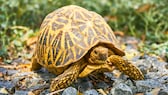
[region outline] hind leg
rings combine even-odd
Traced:
[[[42,66],[37,62],[37,58],[36,57],[32,57],[31,63],[32,62],[30,66],[30,70],[32,70],[32,71],[41,69]]]

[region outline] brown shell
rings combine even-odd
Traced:
[[[119,49],[118,44],[116,38],[111,29],[102,17],[96,13],[74,5],[69,5],[71,6],[66,6],[56,10],[46,16],[41,26],[40,30],[40,34],[37,43],[36,51],[38,62],[42,65],[48,67],[63,67],[68,65],[79,60],[80,59],[93,47],[99,44],[105,45],[106,46],[112,49],[116,52],[116,54],[123,56],[124,52]]]

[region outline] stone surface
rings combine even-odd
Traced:
[[[6,74],[10,76],[19,72],[18,70],[7,70]]]
[[[96,88],[100,88],[105,89],[109,88],[109,85],[106,83],[102,81],[100,83],[99,81],[96,85]]]
[[[15,84],[14,84],[10,81],[0,81],[0,88],[5,88],[9,93],[13,93],[15,88]]]
[[[50,93],[49,89],[47,89],[43,90],[40,94],[41,95],[48,95],[46,94]]]
[[[90,89],[92,90],[88,90],[84,92],[84,95],[99,95],[97,91],[94,89]]]
[[[133,93],[130,87],[123,83],[120,83],[116,85],[111,89],[110,93],[113,95],[133,95]]]
[[[108,72],[104,73],[105,77],[101,76],[100,74],[98,78],[96,74],[95,76],[96,78],[90,76],[88,77],[78,79],[71,85],[75,88],[70,87],[66,88],[62,93],[66,94],[64,95],[69,95],[69,93],[73,92],[73,94],[70,95],[75,95],[74,93],[77,93],[79,90],[82,94],[87,95],[98,95],[97,91],[101,92],[97,89],[101,89],[108,95],[114,93],[118,93],[115,95],[157,95],[156,92],[159,95],[168,95],[168,63],[163,61],[158,58],[160,57],[145,54],[143,55],[139,52],[137,48],[137,45],[140,41],[136,39],[131,37],[131,38],[124,39],[126,46],[125,50],[127,55],[125,57],[129,60],[141,70],[145,77],[145,79],[143,80],[132,80],[128,78],[129,77],[116,70],[112,72]],[[33,72],[29,71],[24,71],[23,73],[23,68],[18,70],[13,68],[17,64],[21,62],[25,63],[24,59],[20,58],[17,59],[12,61],[12,64],[7,66],[7,68],[3,67],[0,67],[0,93],[7,94],[23,95],[36,89],[43,88],[46,84],[49,85],[52,79],[56,77],[57,76],[53,74],[48,72],[47,70],[43,68],[39,70]],[[52,92],[49,92],[49,86],[46,86],[44,90],[39,94],[41,95],[45,95]],[[139,93],[141,94],[136,94]]]
[[[159,95],[168,95],[168,89],[161,89],[158,94]]]
[[[93,87],[93,85],[89,79],[90,78],[85,77],[87,78],[82,78],[78,79],[76,83],[75,82],[75,87],[78,88],[79,91],[82,92],[86,91],[86,90],[94,88]]]
[[[63,92],[62,95],[77,95],[77,90],[76,89],[72,87],[70,87],[66,88]]]
[[[156,80],[150,79],[146,79],[148,80],[144,80],[136,81],[136,85],[139,92],[142,92],[149,91],[154,88],[158,88],[162,86],[162,84]]]
[[[16,90],[14,94],[15,95],[28,95],[29,91],[23,91],[19,90],[21,91]]]

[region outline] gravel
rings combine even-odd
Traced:
[[[106,93],[103,95],[136,95],[137,93],[141,93],[143,95],[168,95],[168,63],[161,60],[156,56],[149,55],[145,54],[143,55],[137,50],[136,45],[131,45],[130,41],[126,41],[127,46],[126,49],[126,54],[130,54],[125,56],[130,60],[131,60],[133,64],[140,68],[146,79],[142,80],[137,80],[137,81],[129,79],[126,75],[122,74],[118,77],[115,76],[114,72],[108,72],[104,73],[104,76],[100,75],[97,77],[98,75],[95,76],[98,78],[87,76],[89,77],[84,78],[80,78],[75,81],[71,86],[62,91],[62,95],[77,95],[78,91],[84,95],[98,95],[104,93]],[[49,93],[49,87],[45,85],[50,84],[51,80],[56,77],[56,75],[49,73],[46,69],[42,69],[38,71],[34,72],[18,70],[14,69],[9,69],[0,67],[0,94],[25,95],[33,90],[40,89],[45,86],[48,87],[39,92],[40,94],[41,95],[45,95]],[[127,40],[132,40],[133,38],[129,39]],[[16,63],[20,60],[20,59],[15,62]]]
[[[84,92],[84,95],[99,95],[97,91],[94,89],[90,89],[92,90],[88,90]]]
[[[66,88],[63,92],[62,95],[77,95],[77,91],[76,88],[70,87]]]
[[[113,95],[133,95],[132,89],[130,87],[123,83],[120,83],[116,85],[111,89],[110,93]]]

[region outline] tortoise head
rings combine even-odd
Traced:
[[[98,46],[96,47],[95,47],[91,50],[89,59],[87,60],[91,63],[100,64],[104,64],[106,61],[109,55],[109,51],[108,48],[102,46]]]

